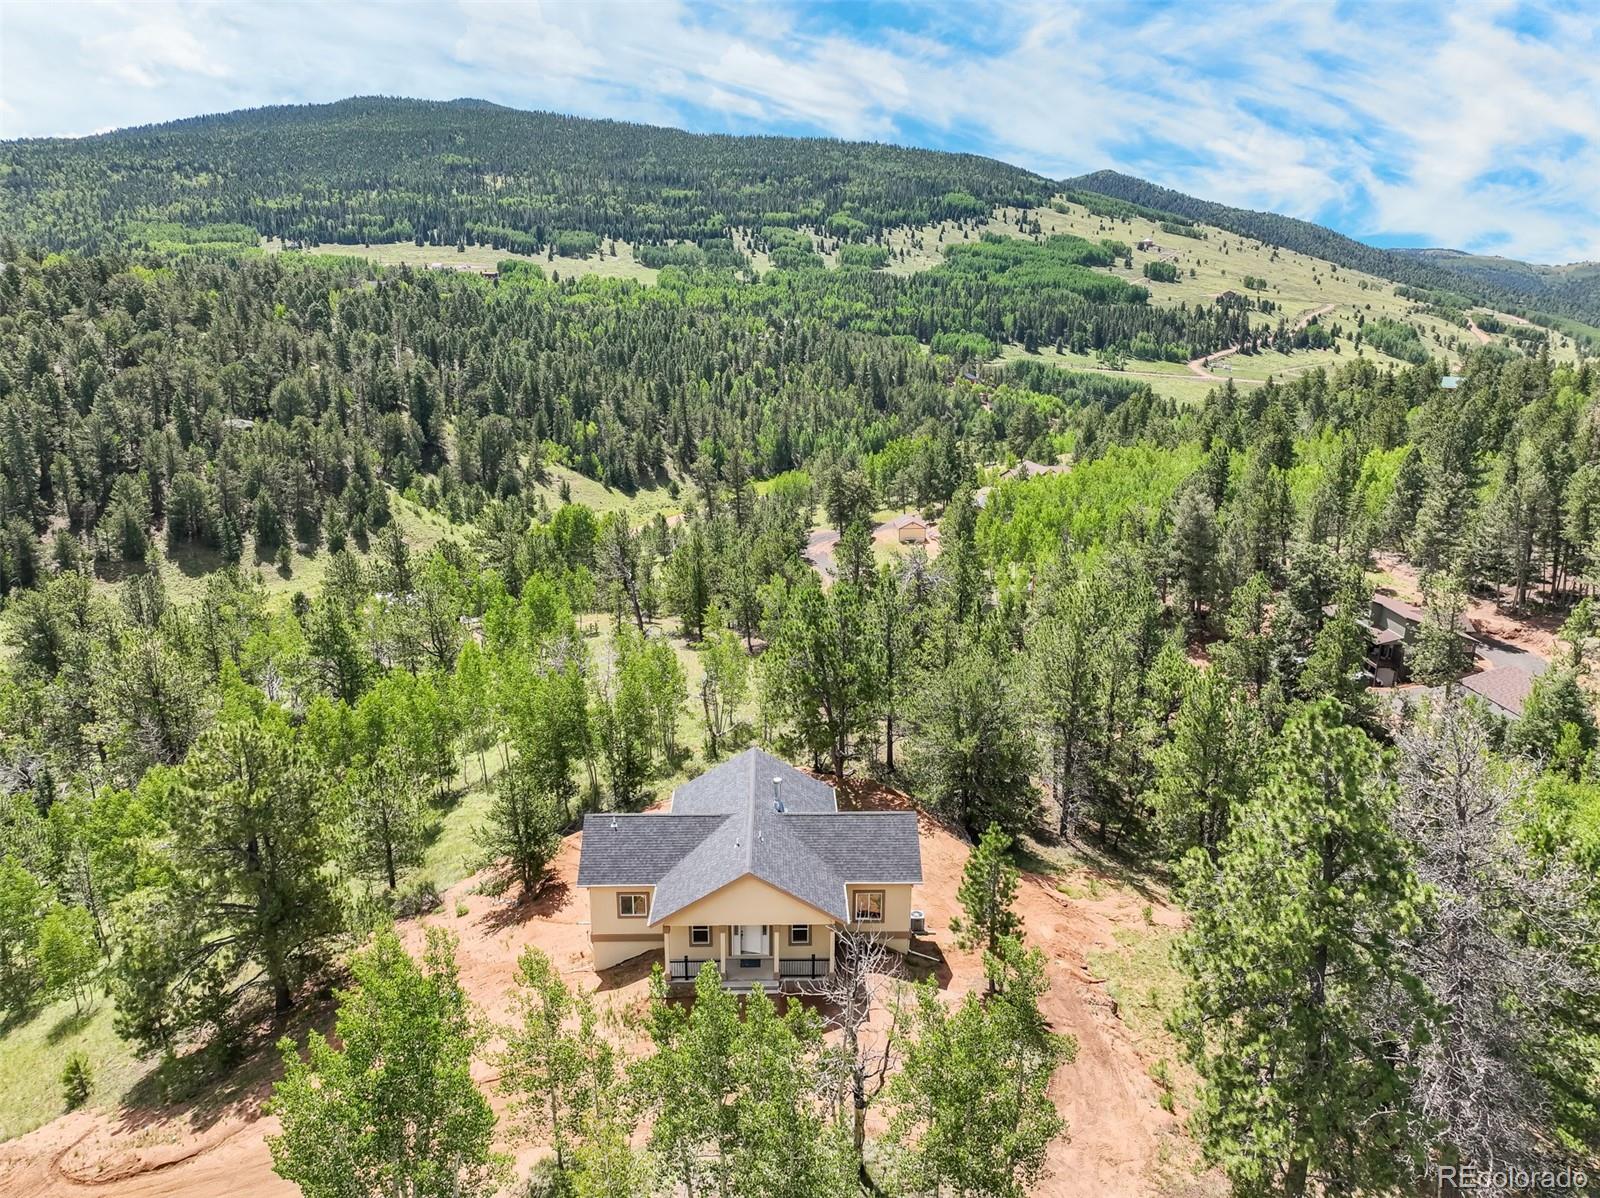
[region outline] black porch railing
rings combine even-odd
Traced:
[[[805,957],[785,957],[779,963],[779,978],[784,979],[814,979],[826,977],[831,972],[832,964],[830,957],[812,955]],[[701,967],[709,961],[715,965],[717,961],[713,958],[686,958],[674,958],[667,961],[668,980],[674,982],[693,982],[697,977]]]
[[[829,975],[831,964],[830,958],[812,955],[808,957],[783,958],[780,963],[780,977],[785,978],[820,978]]]
[[[691,982],[695,980],[701,967],[711,959],[694,959],[686,957],[677,959],[669,959],[668,964],[669,981],[677,982]]]

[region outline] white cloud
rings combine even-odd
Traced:
[[[9,0],[0,5],[0,135],[19,136],[152,121],[242,106],[379,92],[441,98],[480,96],[503,103],[710,129],[777,129],[944,144],[1008,159],[1055,176],[1112,165],[1212,199],[1311,217],[1330,212],[1353,234],[1413,234],[1434,244],[1487,245],[1542,260],[1600,256],[1600,218],[1590,198],[1600,191],[1600,28],[1584,11],[1537,11],[1525,34],[1509,28],[1526,15],[1504,0],[1419,6],[1213,5],[1201,21],[1186,7],[1155,9],[1038,0],[947,10],[836,10],[785,3],[485,3],[203,3],[186,0],[68,5]]]

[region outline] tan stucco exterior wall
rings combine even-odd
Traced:
[[[774,950],[780,956],[830,955],[832,917],[756,878],[746,876],[674,914],[663,924],[650,927],[647,918],[619,918],[617,894],[639,892],[654,900],[651,888],[589,888],[592,950],[596,969],[606,969],[652,949],[662,949],[668,960],[685,958],[721,960],[731,955],[727,927],[737,924],[766,924],[774,927]],[[848,908],[853,912],[855,890],[878,890],[884,893],[884,922],[854,925],[862,930],[882,932],[894,950],[904,952],[910,947],[909,926],[913,900],[911,884],[862,885],[849,887]],[[812,946],[790,946],[788,931],[793,924],[812,926]],[[712,928],[711,946],[690,946],[690,927],[701,924]]]
[[[661,948],[662,943],[661,928],[650,928],[647,916],[623,918],[618,915],[618,895],[622,893],[644,893],[649,903],[653,896],[651,887],[607,888],[589,888],[591,938],[595,969],[600,970],[609,968],[649,950]]]
[[[849,887],[849,910],[854,913],[855,891],[884,891],[884,918],[882,923],[851,924],[853,928],[863,931],[878,931],[886,937],[891,948],[899,952],[905,952],[910,946],[910,916],[913,886],[909,883],[878,885],[865,884]]]
[[[831,919],[828,915],[752,876],[745,876],[672,915],[667,922],[675,926],[680,925],[826,923]]]

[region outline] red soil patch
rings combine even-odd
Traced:
[[[1512,613],[1507,596],[1469,596],[1465,614],[1470,625],[1476,632],[1536,654],[1549,661],[1559,657],[1561,648],[1555,636],[1565,619],[1564,615],[1549,613]],[[1423,601],[1420,572],[1410,563],[1394,553],[1377,553],[1375,557],[1379,569],[1391,577],[1396,585],[1383,589],[1421,607]]]

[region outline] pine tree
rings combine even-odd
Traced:
[[[1014,909],[1019,872],[1009,858],[1012,839],[998,824],[991,823],[970,855],[957,894],[964,916],[951,918],[951,930],[956,934],[958,946],[968,951],[979,949],[997,955],[1002,938],[1021,935],[1021,922]]]
[[[476,831],[477,844],[490,864],[505,866],[520,885],[524,897],[536,894],[543,882],[546,869],[561,845],[559,831],[566,820],[555,799],[520,761],[497,776],[493,797],[484,822]]]
[[[1407,971],[1400,944],[1419,924],[1424,894],[1389,823],[1393,794],[1381,776],[1378,750],[1362,731],[1343,722],[1338,706],[1326,700],[1292,716],[1269,755],[1260,793],[1238,811],[1215,866],[1203,853],[1192,852],[1184,864],[1184,898],[1193,921],[1178,950],[1187,985],[1173,1025],[1203,1082],[1195,1126],[1206,1156],[1224,1167],[1237,1194],[1302,1196],[1314,1186],[1351,1192],[1382,1191],[1404,1176],[1417,1148],[1407,1110],[1410,1072],[1398,1057],[1424,1035],[1417,980]],[[1380,1023],[1397,1041],[1385,1044]]]
[[[1191,848],[1201,848],[1215,861],[1235,809],[1249,794],[1254,766],[1257,760],[1254,721],[1229,681],[1219,671],[1191,671],[1168,739],[1155,753],[1155,784],[1148,797],[1162,840],[1177,857]]]

